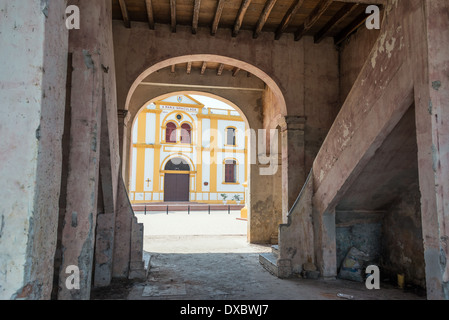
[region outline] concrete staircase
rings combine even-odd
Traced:
[[[267,253],[263,253],[259,255],[259,261],[263,268],[275,276],[279,278],[286,278],[290,277],[292,273],[291,270],[291,261],[284,259],[279,259],[279,245],[272,245],[272,251]]]
[[[311,219],[312,211],[313,180],[312,177],[313,171],[311,171],[297,199],[287,215],[287,224],[280,224],[278,232],[272,235],[272,252],[259,255],[259,260],[264,268],[279,278],[287,278],[291,277],[295,274],[301,274],[305,263],[311,262],[314,255],[313,242],[309,239],[313,239],[313,227]]]

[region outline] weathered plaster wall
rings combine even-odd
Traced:
[[[314,244],[314,235],[312,223],[312,209],[313,183],[312,172],[305,183],[297,200],[288,215],[286,223],[279,226],[279,259],[285,261],[284,265],[290,265],[290,270],[284,270],[288,276],[290,272],[299,274],[303,268],[303,263],[315,263]]]
[[[0,52],[0,105],[4,112],[0,120],[0,150],[2,198],[0,206],[0,286],[0,299],[48,299],[51,293],[53,272],[48,266],[53,264],[53,257],[55,252],[61,165],[61,143],[64,115],[65,81],[67,38],[64,16],[67,1],[35,1],[31,2],[13,1],[1,1],[0,6],[0,41],[2,45]]]
[[[439,30],[447,30],[448,3],[443,1],[427,1],[413,0],[405,2],[392,0],[387,2],[386,15],[379,37],[344,104],[314,163],[314,184],[315,192],[313,205],[317,234],[316,253],[319,266],[332,276],[332,270],[336,270],[336,262],[333,255],[335,240],[332,213],[336,205],[344,194],[412,103],[416,103],[416,126],[418,150],[418,163],[424,248],[424,255],[426,263],[426,276],[427,296],[431,299],[448,298],[449,266],[446,262],[447,250],[447,202],[441,201],[445,196],[445,183],[442,182],[447,175],[447,140],[439,138],[445,136],[446,130],[442,123],[447,117],[448,98],[441,86],[447,80],[448,64],[447,52],[448,34]],[[442,186],[437,191],[435,185]]]
[[[384,212],[338,211],[336,213],[336,242],[337,264],[337,268],[340,269],[341,265],[350,249],[354,247],[370,256],[373,262],[379,263],[382,251],[382,231]]]
[[[380,30],[374,29],[370,30],[364,27],[360,28],[344,42],[343,42],[339,51],[339,71],[340,87],[339,85],[340,93],[340,104],[343,104],[355,82],[380,34]]]
[[[425,267],[423,241],[421,221],[421,198],[418,181],[410,185],[408,189],[387,211],[383,220],[382,239],[382,257],[380,267],[383,276],[395,280],[396,275],[403,272],[405,276],[405,283],[419,286],[423,288],[426,288],[425,273]]]
[[[305,128],[304,180],[309,173],[312,167],[313,162],[325,139],[339,111],[339,81],[338,58],[338,52],[334,47],[332,38],[325,39],[320,45],[314,44],[312,37],[305,37],[304,40],[304,100],[305,110],[304,114],[306,119]]]
[[[199,55],[199,61],[206,60],[208,54],[223,58],[220,62],[231,64],[241,62],[241,66],[254,67],[258,69],[258,74],[252,70],[247,70],[253,73],[267,83],[276,83],[281,92],[285,97],[285,102],[289,113],[301,115],[303,111],[303,95],[302,88],[298,88],[297,84],[302,82],[303,73],[300,53],[302,46],[301,42],[295,42],[285,37],[278,41],[274,40],[271,34],[262,35],[256,40],[252,39],[252,33],[247,31],[240,32],[239,36],[234,38],[227,34],[218,34],[214,37],[210,37],[210,30],[206,28],[200,28],[195,36],[191,34],[191,28],[184,26],[178,28],[176,33],[171,33],[169,26],[157,25],[155,31],[148,29],[148,25],[144,23],[133,23],[132,29],[126,29],[121,21],[114,21],[114,39],[115,45],[118,86],[118,103],[120,108],[124,108],[126,104],[126,99],[132,84],[145,70],[158,63],[171,58],[193,55]]]

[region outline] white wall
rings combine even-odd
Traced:
[[[14,299],[24,286],[35,282],[41,285],[32,287],[26,294],[26,298],[37,299],[49,299],[52,287],[54,250],[56,249],[56,236],[58,217],[62,155],[61,144],[63,128],[67,61],[68,33],[63,18],[66,6],[65,1],[52,1],[50,7],[44,8],[45,1],[24,1],[2,0],[0,4],[0,107],[3,112],[0,118],[0,200],[0,299]]]

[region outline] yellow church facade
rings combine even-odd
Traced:
[[[131,203],[136,204],[162,202],[190,202],[216,204],[224,202],[228,204],[245,204],[245,188],[244,184],[247,179],[248,170],[247,165],[248,161],[246,127],[244,120],[236,110],[205,105],[187,94],[169,97],[149,104],[142,109],[133,123],[130,170],[129,195]]]

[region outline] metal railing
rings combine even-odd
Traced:
[[[169,205],[167,204],[165,206],[165,210],[167,216],[169,213]],[[229,215],[231,212],[231,205],[227,205],[227,210]],[[144,215],[147,215],[147,205],[144,205]],[[188,206],[188,210],[187,211],[189,216],[191,212],[191,205],[187,205]],[[211,212],[211,205],[208,205],[208,213],[210,216]]]

